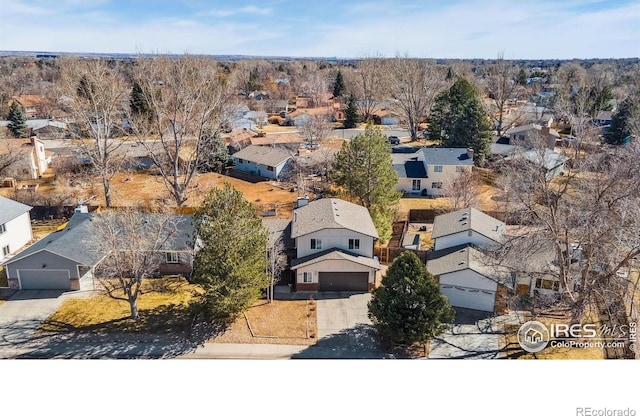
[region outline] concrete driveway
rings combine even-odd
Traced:
[[[510,315],[494,316],[490,313],[460,308],[454,308],[456,312],[456,318],[451,329],[437,338],[431,340],[429,358],[484,359],[493,359],[502,357],[501,347],[504,343],[504,331],[503,326],[505,322],[514,318]]]
[[[317,317],[318,343],[293,356],[293,358],[384,358],[388,356],[381,349],[377,334],[370,320],[367,316],[367,305],[372,296],[368,293],[332,292],[321,292],[315,295],[317,302]]]
[[[32,340],[35,331],[42,322],[49,316],[56,311],[64,300],[66,296],[61,296],[63,292],[58,290],[24,290],[17,292],[7,301],[0,306],[0,358],[5,358],[14,354],[16,349],[24,348],[26,343]]]

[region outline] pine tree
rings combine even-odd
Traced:
[[[268,235],[261,221],[256,215],[254,206],[243,198],[242,193],[232,188],[230,184],[226,183],[223,189],[213,189],[205,199],[202,205],[195,213],[196,230],[200,243],[200,248],[196,254],[194,261],[193,281],[203,289],[203,293],[197,298],[196,304],[205,317],[218,322],[231,322],[241,313],[258,300],[262,290],[270,285],[266,274],[267,266],[266,254]]]
[[[392,168],[392,161],[389,142],[385,136],[380,130],[369,123],[364,134],[360,134],[350,140],[343,143],[342,148],[337,154],[331,179],[339,186],[345,189],[351,198],[369,210],[379,235],[381,242],[387,241],[391,233],[391,226],[395,212],[395,208],[401,196],[400,192],[396,191],[397,174]]]
[[[516,80],[517,84],[522,86],[526,86],[527,82],[527,75],[524,69],[522,68],[521,68],[518,73]]]
[[[347,103],[347,107],[345,111],[345,115],[344,128],[355,128],[359,124],[360,120],[360,116],[355,97],[351,94]]]
[[[614,145],[620,145],[624,143],[625,139],[634,133],[631,126],[640,124],[640,101],[634,94],[630,94],[620,105],[618,111],[613,114],[610,127],[608,131],[605,135],[605,139],[606,143]]]
[[[8,127],[14,137],[19,138],[24,138],[28,137],[29,133],[29,129],[26,124],[26,118],[20,107],[16,101],[14,100],[10,108],[9,113],[7,119],[9,122]]]
[[[439,141],[445,147],[468,147],[474,150],[476,164],[482,164],[486,155],[488,155],[492,138],[492,128],[486,112],[481,104],[478,92],[466,79],[460,77],[449,89],[442,92],[438,95],[429,117],[428,135],[431,140]]]
[[[407,251],[395,259],[382,280],[382,285],[372,291],[372,298],[368,306],[369,310],[368,314],[379,334],[386,342],[411,345],[417,343],[423,344],[444,332],[453,320],[455,312],[449,304],[447,298],[440,293],[438,284],[416,255]]]
[[[333,95],[334,97],[338,97],[344,94],[346,88],[345,86],[343,77],[340,70],[339,70],[336,77],[334,84],[333,91]]]
[[[141,85],[137,81],[133,83],[131,94],[130,105],[131,114],[138,117],[143,116],[149,118],[153,117],[153,112],[150,107],[148,103],[145,95]]]

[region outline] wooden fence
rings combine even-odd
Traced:
[[[378,257],[380,263],[392,263],[395,259],[401,255],[406,251],[410,251],[417,255],[418,258],[425,264],[426,264],[427,259],[429,251],[425,250],[415,250],[398,247],[397,248],[383,247],[376,246],[374,249],[374,255]]]

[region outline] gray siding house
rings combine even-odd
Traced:
[[[291,161],[292,157],[289,151],[285,149],[269,146],[250,145],[231,156],[235,164],[235,169],[255,175],[264,177],[270,179],[279,179],[281,175]]]

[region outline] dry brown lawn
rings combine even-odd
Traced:
[[[184,334],[189,329],[191,322],[191,315],[187,306],[193,295],[195,288],[183,278],[168,277],[161,279],[148,279],[143,286],[143,294],[138,298],[139,319],[134,321],[129,318],[130,311],[128,302],[114,299],[105,294],[99,294],[91,298],[83,299],[72,298],[65,301],[58,310],[43,323],[39,330],[48,332],[67,333],[136,333],[159,334]]]
[[[277,218],[290,218],[297,195],[269,182],[252,183],[216,173],[208,173],[199,175],[193,179],[189,198],[185,205],[189,207],[195,207],[199,205],[210,190],[215,187],[223,187],[225,182],[229,183],[236,189],[242,192],[246,199],[255,204],[259,211],[277,209]],[[161,177],[143,172],[120,172],[115,175],[111,181],[113,205],[118,206],[151,207],[175,205]],[[83,180],[77,179],[66,179],[62,177],[41,184],[35,192],[37,197],[58,198],[67,198],[71,206],[82,200],[93,197],[88,204],[105,206],[101,182],[98,177],[90,177]],[[14,190],[10,188],[0,188],[0,195],[10,197],[14,194]],[[43,233],[48,230],[42,229]]]
[[[307,300],[299,301],[275,301],[270,304],[264,301],[260,301],[228,327],[224,333],[210,340],[209,342],[220,343],[276,344],[301,345],[313,345],[317,339],[308,337],[311,332],[318,333],[313,315],[308,316]],[[249,325],[253,331],[253,337]]]
[[[440,198],[401,198],[396,214],[396,220],[401,221],[408,220],[409,210],[414,209],[446,209],[448,206],[448,199],[444,197]]]

